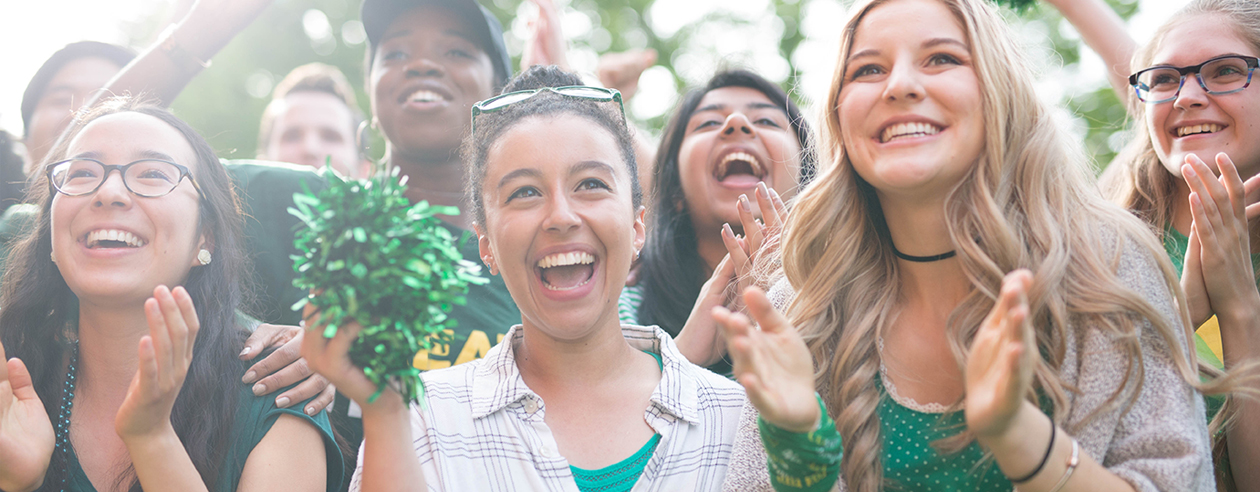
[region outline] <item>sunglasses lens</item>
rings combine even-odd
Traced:
[[[510,93],[485,102],[480,105],[481,111],[489,111],[499,109],[529,98],[534,95],[534,91],[523,91],[525,92]]]

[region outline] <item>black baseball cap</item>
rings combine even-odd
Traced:
[[[61,69],[66,65],[76,60],[86,58],[100,58],[111,62],[123,68],[136,57],[136,53],[128,47],[92,41],[80,41],[65,46],[50,56],[37,71],[28,84],[23,94],[20,110],[25,134],[30,132],[30,120],[48,85]]]
[[[419,6],[432,5],[444,7],[465,18],[473,28],[480,44],[490,58],[496,77],[496,86],[501,88],[512,75],[511,62],[503,38],[503,26],[493,14],[475,0],[364,0],[361,9],[361,18],[369,43],[367,66],[370,71],[377,47],[386,30],[396,18]]]

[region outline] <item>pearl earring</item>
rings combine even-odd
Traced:
[[[198,253],[197,258],[200,264],[204,266],[210,264],[212,260],[212,256],[210,251],[206,249],[201,249]]]

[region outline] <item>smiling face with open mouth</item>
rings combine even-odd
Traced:
[[[786,199],[795,193],[801,165],[799,140],[790,125],[786,112],[758,90],[746,87],[720,87],[706,93],[689,119],[678,155],[680,179],[688,213],[696,230],[717,232],[723,223],[740,224],[735,203],[741,194],[753,199],[755,185],[763,181]]]
[[[1243,179],[1260,172],[1260,89],[1252,86],[1235,93],[1215,95],[1207,94],[1190,74],[1186,79],[1178,96],[1174,101],[1158,104],[1145,104],[1146,126],[1159,159],[1183,186],[1180,169],[1187,154],[1195,154],[1215,170],[1214,154],[1225,151],[1236,164]],[[1183,20],[1166,34],[1153,58],[1153,65],[1192,66],[1212,58],[1229,54],[1251,56],[1259,55],[1254,47],[1237,36],[1232,29],[1220,27],[1231,22],[1227,19],[1214,15],[1199,15]]]
[[[50,206],[51,238],[56,264],[70,289],[84,302],[144,302],[159,284],[171,286],[182,284],[192,267],[197,264],[196,253],[206,242],[199,229],[199,196],[191,182],[185,179],[169,194],[157,197],[140,197],[127,190],[119,173],[111,171],[96,192],[81,196],[55,195]],[[99,118],[86,125],[70,143],[67,156],[97,159],[108,164],[122,165],[141,159],[165,159],[187,166],[196,173],[196,159],[192,148],[177,130],[155,117],[138,113],[124,112]]]
[[[940,2],[928,0],[896,0],[871,9],[858,26],[844,68],[844,81],[840,92],[837,113],[844,148],[857,173],[883,196],[897,195],[918,200],[941,200],[963,177],[978,159],[985,140],[981,93],[967,37],[955,15]]]
[[[606,129],[580,116],[562,114],[554,116],[533,116],[514,124],[491,146],[486,158],[486,172],[482,185],[486,224],[478,226],[481,255],[491,257],[519,308],[526,328],[537,328],[557,339],[582,340],[609,324],[618,326],[617,301],[635,254],[645,240],[642,213],[633,209],[631,177],[615,139]]]
[[[434,5],[421,5],[398,17],[385,32],[372,64],[369,91],[373,113],[393,150],[415,159],[447,159],[459,146],[470,125],[470,112],[472,104],[492,96],[494,71],[488,55],[475,41],[474,29],[464,18],[445,8]]]

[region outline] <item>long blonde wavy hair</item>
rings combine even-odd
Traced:
[[[1158,158],[1150,132],[1145,128],[1146,105],[1131,93],[1127,101],[1130,113],[1139,124],[1134,138],[1102,175],[1100,184],[1110,199],[1136,214],[1162,235],[1173,219],[1178,181],[1182,178],[1170,172]],[[1194,0],[1158,29],[1153,38],[1134,55],[1131,67],[1133,72],[1151,66],[1156,52],[1162,47],[1164,39],[1171,30],[1190,18],[1201,15],[1218,16],[1228,21],[1225,26],[1260,54],[1260,2],[1253,0]]]
[[[1079,144],[1065,132],[1035,95],[1032,73],[1001,17],[983,0],[941,0],[962,26],[971,49],[982,98],[985,131],[983,151],[970,171],[946,199],[948,233],[973,290],[948,317],[947,336],[958,367],[963,368],[971,340],[996,301],[1005,273],[1027,267],[1036,275],[1029,299],[1039,352],[1033,386],[1052,401],[1057,422],[1071,412],[1070,386],[1060,376],[1068,330],[1084,324],[1114,335],[1130,365],[1129,375],[1104,406],[1066,428],[1071,432],[1105,412],[1127,409],[1142,389],[1144,370],[1135,325],[1148,319],[1171,349],[1173,360],[1187,382],[1195,384],[1194,359],[1175,349],[1190,344],[1187,314],[1171,321],[1116,277],[1120,252],[1135,247],[1150,258],[1179,306],[1185,306],[1174,272],[1159,243],[1144,224],[1124,210],[1104,200],[1095,187]],[[876,376],[880,363],[875,340],[895,320],[902,287],[887,228],[874,189],[855,172],[843,145],[837,112],[846,66],[857,28],[870,10],[893,0],[861,0],[854,5],[842,36],[840,55],[820,118],[819,177],[798,196],[782,238],[782,268],[795,293],[786,313],[805,338],[818,365],[817,385],[846,444],[841,473],[850,491],[879,491],[883,481]],[[965,432],[947,446],[957,450],[974,438]]]

